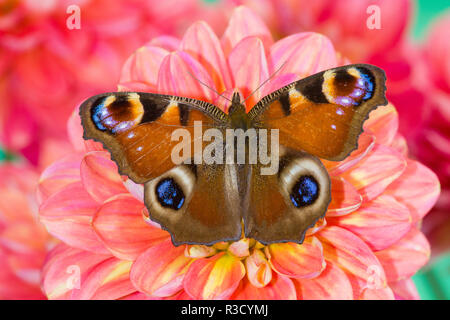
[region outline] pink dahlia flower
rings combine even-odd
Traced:
[[[450,245],[450,221],[449,217],[450,213],[450,62],[448,58],[450,54],[450,41],[448,34],[450,27],[450,14],[446,13],[433,24],[424,47],[424,54],[428,63],[426,76],[433,81],[428,95],[430,112],[424,123],[412,143],[412,150],[415,156],[433,169],[439,177],[442,187],[442,192],[438,202],[433,212],[425,221],[424,228],[430,235],[436,253],[449,249]]]
[[[299,32],[317,32],[325,35],[330,38],[337,51],[344,57],[354,62],[364,62],[374,64],[385,70],[387,77],[387,97],[396,107],[400,115],[399,130],[409,141],[420,128],[422,120],[426,117],[428,108],[427,95],[429,84],[428,79],[423,76],[424,68],[424,60],[417,45],[412,44],[407,35],[408,27],[413,17],[414,2],[410,0],[391,1],[387,0],[318,0],[314,1],[304,0],[222,0],[215,5],[221,9],[211,13],[211,17],[208,21],[213,20],[216,30],[221,30],[228,12],[238,5],[244,4],[259,14],[278,39]]]
[[[218,5],[226,12],[235,6],[244,4],[260,15],[277,37],[281,37],[301,31],[314,31],[327,35],[336,47],[338,51],[351,60],[364,61],[375,53],[386,51],[396,46],[403,36],[412,13],[413,2],[409,0],[390,1],[386,0],[343,0],[339,1],[327,0],[310,1],[306,0],[221,0]],[[380,28],[375,28],[375,19],[368,19],[379,9],[380,17]]]
[[[196,0],[174,1],[121,0],[117,1],[95,0],[79,1],[30,0],[18,1],[8,0],[0,5],[0,98],[2,102],[0,108],[0,144],[14,151],[22,153],[35,164],[39,163],[44,165],[47,161],[45,157],[58,151],[55,155],[64,154],[64,144],[56,140],[65,138],[65,125],[74,105],[87,95],[112,90],[119,79],[121,67],[126,58],[144,42],[158,34],[175,34],[191,16],[196,4]],[[73,25],[77,8],[79,8],[79,30]],[[41,150],[51,151],[42,157]]]
[[[212,246],[194,245],[173,246],[168,233],[150,220],[143,202],[143,187],[120,175],[116,165],[98,143],[81,140],[82,130],[77,110],[69,122],[69,133],[78,153],[70,155],[47,168],[41,177],[39,191],[41,200],[40,219],[51,233],[63,242],[49,254],[43,272],[43,289],[50,299],[140,298],[157,299],[391,299],[396,298],[413,299],[419,298],[410,277],[428,261],[430,253],[428,242],[417,226],[419,222],[434,204],[439,194],[439,184],[435,175],[423,165],[408,158],[405,140],[397,134],[398,118],[395,108],[389,105],[372,112],[359,141],[359,148],[342,162],[324,162],[332,179],[332,200],[325,217],[309,230],[303,244],[282,243],[265,246],[251,239],[219,243]],[[120,85],[121,90],[143,90],[198,98],[215,103],[223,109],[227,107],[215,93],[198,82],[194,77],[222,93],[231,94],[235,87],[245,95],[256,88],[287,60],[283,70],[257,92],[248,107],[264,95],[292,81],[338,65],[340,61],[330,40],[318,33],[297,33],[275,42],[263,21],[249,9],[240,6],[233,14],[223,36],[219,39],[206,22],[195,22],[180,39],[157,38],[135,52],[125,64]],[[80,277],[77,288],[67,285],[68,269],[78,269]]]
[[[0,183],[0,299],[46,299],[40,288],[40,273],[51,239],[44,227],[38,220],[38,207],[34,192],[38,182],[38,174],[31,168],[22,164],[2,164],[0,168],[0,174],[2,178]]]

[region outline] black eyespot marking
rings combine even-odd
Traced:
[[[110,112],[119,118],[123,116],[128,114],[129,109],[131,105],[128,99],[128,96],[116,96],[116,99],[108,106],[109,112]]]
[[[146,123],[154,121],[158,119],[159,119],[166,109],[168,104],[164,105],[162,103],[158,103],[157,104],[156,99],[151,99],[143,97],[145,96],[140,95],[140,101],[143,106],[144,110],[144,114],[141,123]]]
[[[309,175],[304,175],[299,178],[297,182],[292,189],[290,194],[290,198],[294,206],[298,208],[308,206],[314,203],[317,199],[319,195],[319,191],[320,187],[316,179]]]
[[[284,95],[283,93],[279,98],[279,102],[280,100],[281,107],[285,115],[286,116],[290,115],[291,112],[290,107],[290,103],[289,94],[287,91]]]
[[[173,209],[178,211],[183,205],[185,200],[185,196],[180,186],[171,178],[167,178],[160,180],[156,187],[156,195],[159,202],[161,206]]]
[[[344,70],[340,70],[336,71],[334,79],[334,85],[341,95],[344,95],[349,94],[354,90],[356,79],[353,75],[349,74],[344,68]]]
[[[188,105],[180,103],[178,103],[179,112],[180,116],[180,121],[181,125],[185,126],[188,124],[190,111]]]
[[[323,78],[323,73],[321,76],[317,76],[317,78],[312,81],[307,85],[303,87],[300,86],[300,85],[296,88],[301,94],[314,103],[328,103],[328,101],[324,94],[322,90]]]

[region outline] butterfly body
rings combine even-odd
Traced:
[[[144,185],[144,199],[150,218],[170,232],[175,246],[184,243],[209,245],[220,241],[237,240],[244,236],[266,243],[294,241],[301,244],[308,229],[324,216],[331,199],[331,185],[329,176],[319,158],[337,161],[342,160],[355,148],[364,121],[375,107],[386,104],[384,71],[370,65],[351,65],[331,69],[290,84],[266,96],[247,112],[239,94],[235,92],[227,113],[207,102],[183,97],[150,93],[122,92],[101,94],[88,100],[80,108],[85,138],[100,141],[111,153],[121,173]],[[194,153],[183,153],[176,162],[173,158],[174,150],[183,149],[187,144],[199,147]],[[201,134],[198,123],[206,132]]]

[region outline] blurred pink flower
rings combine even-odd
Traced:
[[[418,224],[434,204],[439,194],[439,184],[434,174],[420,163],[408,158],[405,139],[397,133],[398,116],[394,107],[389,105],[372,112],[359,141],[359,148],[341,163],[324,161],[332,180],[332,200],[325,217],[310,229],[303,244],[283,243],[265,246],[251,239],[219,243],[212,246],[194,245],[173,246],[169,234],[149,219],[143,201],[143,187],[119,175],[116,165],[97,142],[81,140],[82,132],[77,109],[69,121],[69,135],[77,153],[70,155],[47,168],[40,179],[39,192],[41,201],[40,218],[50,233],[64,242],[48,255],[43,274],[43,289],[49,299],[142,299],[394,299],[417,299],[418,295],[410,277],[428,261],[430,253],[428,242],[418,228]],[[223,36],[220,40],[205,22],[196,22],[186,32],[182,40],[160,36],[136,51],[125,63],[119,87],[123,90],[141,90],[192,97],[212,102],[226,110],[227,106],[217,95],[190,76],[188,72],[208,85],[229,96],[237,87],[245,97],[287,60],[283,70],[260,90],[248,104],[248,109],[264,95],[290,82],[339,64],[339,59],[330,40],[318,33],[298,33],[274,42],[269,30],[259,17],[246,7],[239,7],[234,12]],[[72,265],[80,267],[81,280],[79,290],[65,287],[68,275],[63,271]]]
[[[340,1],[326,0],[313,1],[303,0],[224,0],[221,5],[225,7],[244,4],[259,14],[278,37],[281,37],[302,31],[315,31],[328,36],[341,54],[353,61],[366,61],[375,53],[386,51],[397,45],[402,38],[407,27],[412,10],[412,4],[410,0],[391,1],[387,0],[344,0]],[[368,18],[374,14],[373,10],[375,6],[379,8],[380,18],[380,29],[367,27],[372,22]]]
[[[383,0],[318,0],[314,1],[304,0],[224,0],[216,2],[216,13],[210,8],[205,9],[210,15],[207,21],[213,21],[216,30],[222,30],[225,18],[234,7],[244,4],[259,14],[278,39],[299,32],[317,32],[325,35],[330,38],[340,55],[354,63],[360,63],[364,62],[374,64],[385,70],[387,77],[387,97],[396,107],[400,115],[399,130],[409,141],[421,125],[422,119],[427,116],[428,104],[426,97],[429,85],[427,77],[423,77],[424,62],[418,47],[412,43],[407,36],[408,27],[412,19],[414,4],[412,0],[401,0],[397,1]],[[373,18],[379,13],[380,28],[368,27],[374,22]]]
[[[50,238],[44,227],[38,220],[38,206],[34,195],[38,180],[38,174],[31,168],[22,164],[2,164],[0,169],[0,218],[0,299],[46,299],[40,288],[40,278],[41,270],[47,251]]]
[[[22,153],[34,164],[38,163],[44,166],[46,161],[57,159],[59,155],[66,152],[61,140],[65,139],[65,126],[71,111],[71,107],[89,95],[115,89],[123,62],[141,44],[158,34],[176,34],[188,20],[193,19],[188,13],[195,10],[197,0],[180,1],[164,1],[124,0],[115,1],[97,0],[64,0],[20,1],[8,0],[0,5],[0,98],[2,102],[0,109],[0,144],[11,150]],[[78,5],[80,9],[80,29],[69,29],[66,24],[73,11],[67,11],[70,5]],[[59,152],[52,159],[48,159],[50,152],[42,160],[40,150],[49,148]],[[58,148],[51,148],[56,143],[60,143]]]
[[[432,85],[429,89],[428,99],[430,112],[411,144],[412,151],[417,158],[435,171],[439,177],[442,187],[442,192],[434,211],[424,222],[424,230],[430,235],[435,254],[450,249],[450,239],[449,235],[450,225],[450,113],[450,39],[448,35],[450,28],[450,13],[446,13],[435,22],[430,31],[424,47],[424,53],[427,63],[427,71],[422,76],[432,80]]]

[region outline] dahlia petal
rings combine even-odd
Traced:
[[[168,239],[150,248],[138,257],[132,267],[130,275],[131,281],[138,290],[143,292],[152,296],[167,297],[176,293],[183,288],[183,279],[190,264],[194,260],[184,256],[185,246],[174,247],[170,239]]]
[[[266,254],[273,269],[280,274],[296,278],[310,278],[318,276],[323,271],[326,266],[325,260],[324,259],[322,246],[316,237],[312,236],[305,239],[303,243],[300,245],[296,243],[281,243],[271,244],[266,247]]]
[[[292,73],[285,73],[283,74],[274,76],[271,80],[266,83],[261,89],[262,93],[261,96],[263,97],[289,84],[298,80],[299,80],[299,78],[296,74]]]
[[[240,6],[234,10],[230,19],[227,27],[221,40],[223,49],[226,56],[228,56],[235,46],[244,38],[252,36],[258,37],[266,48],[270,47],[272,45],[273,41],[271,34],[269,30],[261,18],[251,10],[243,6]]]
[[[209,25],[205,21],[200,21],[193,24],[185,33],[180,46],[182,50],[190,54],[195,59],[200,62],[211,76],[215,84],[216,89],[220,92],[222,92],[227,88],[231,88],[232,84],[231,75],[219,40]]]
[[[375,289],[364,289],[359,297],[360,300],[395,300],[395,298],[391,288],[387,287],[383,287],[385,288]]]
[[[334,224],[344,228],[354,233],[367,243],[371,249],[376,251],[384,249],[401,239],[409,230],[411,226],[411,217],[408,208],[403,204],[397,201],[391,196],[384,194],[365,204],[354,213],[328,220],[330,224]]]
[[[67,133],[69,140],[76,152],[85,152],[85,141],[83,138],[83,128],[81,124],[81,119],[79,114],[79,110],[80,104],[74,110],[70,116],[67,122]]]
[[[185,251],[185,256],[191,258],[204,258],[209,257],[217,253],[217,251],[214,247],[210,246],[202,245],[187,245]]]
[[[358,149],[354,150],[349,156],[342,161],[338,162],[333,161],[321,160],[330,173],[332,175],[337,176],[350,169],[356,165],[362,159],[368,155],[370,151],[374,148],[375,144],[375,137],[374,135],[364,132],[359,136],[358,143]]]
[[[142,216],[143,203],[137,200],[131,194],[119,194],[107,200],[100,208],[95,215],[93,219],[92,225],[98,236],[109,250],[119,259],[131,260],[135,260],[140,254],[153,245],[166,239],[170,236],[166,231],[156,228],[150,226],[145,223]]]
[[[39,287],[39,273],[35,279],[31,279],[34,281],[28,281],[31,280],[21,276],[20,271],[10,268],[10,259],[11,255],[8,255],[7,252],[0,247],[0,264],[2,267],[0,271],[0,299],[5,300],[18,300],[45,299],[45,296]],[[38,266],[34,271],[39,270],[41,266]],[[34,257],[27,256],[29,259]],[[42,261],[40,261],[41,265]]]
[[[319,218],[313,227],[311,227],[306,231],[306,235],[304,236],[308,237],[313,235],[321,230],[327,226],[327,222],[325,217],[323,218]]]
[[[21,222],[35,223],[34,217],[35,213],[32,209],[31,201],[28,197],[24,192],[17,189],[9,188],[0,189],[0,231],[3,230],[3,225],[9,226]]]
[[[430,257],[430,247],[428,242],[424,235],[420,231],[413,227],[401,240],[386,249],[376,252],[375,254],[383,267],[389,282],[393,282],[403,280],[412,276],[422,267],[427,263]]]
[[[421,158],[428,161],[432,163],[436,156],[436,155],[447,158],[450,157],[450,142],[446,133],[436,128],[430,127],[432,128],[425,128],[422,130],[419,142],[420,142],[419,147],[422,148],[423,146],[426,152],[421,152]],[[445,123],[444,126],[448,126]],[[448,103],[445,104],[448,105]]]
[[[228,248],[228,252],[239,258],[247,257],[249,254],[249,249],[250,239],[246,238],[234,242],[230,244]]]
[[[229,55],[228,60],[234,80],[234,87],[240,89],[244,99],[249,97],[253,90],[257,89],[260,84],[269,77],[269,73],[263,43],[258,37],[249,37],[239,42]],[[252,95],[250,99],[246,101],[247,111],[261,98],[261,90],[258,90]]]
[[[164,298],[151,296],[141,292],[136,291],[136,292],[133,293],[129,295],[123,297],[118,300],[156,300],[161,300]]]
[[[399,134],[397,134],[392,143],[391,146],[393,148],[404,156],[407,157],[408,153],[408,146],[407,141],[403,135]]]
[[[15,275],[6,271],[5,269],[0,272],[0,284],[1,282],[0,291],[0,300],[43,300],[46,298],[38,286],[30,284],[22,280]]]
[[[213,247],[217,249],[218,250],[223,250],[221,251],[227,250],[230,244],[228,243],[230,242],[224,241],[220,241],[222,242],[218,242],[213,245]]]
[[[40,143],[40,147],[38,163],[40,168],[44,168],[48,166],[57,160],[59,160],[65,156],[69,153],[73,152],[73,146],[69,142],[64,139],[57,138],[51,137],[46,137],[41,139]]]
[[[86,251],[70,247],[64,244],[58,244],[49,254],[43,267],[42,276],[42,286],[43,290],[49,299],[69,299],[74,293],[74,291],[80,290],[87,273],[100,263],[111,258],[111,255],[96,254]]]
[[[328,207],[328,210],[326,214],[327,217],[335,217],[339,216],[346,215],[358,209],[361,205],[363,201],[362,197],[352,185],[344,179],[340,177],[331,177],[331,185],[332,199]]]
[[[382,106],[371,112],[369,117],[364,123],[364,130],[366,130],[373,134],[376,138],[376,143],[386,145],[390,145],[393,141],[395,137],[398,130],[399,123],[399,119],[398,114],[395,108],[390,103],[386,106]]]
[[[29,222],[23,222],[15,221],[7,226],[8,227],[0,232],[0,245],[6,249],[10,249],[18,255],[37,255],[42,254],[44,257],[46,250],[45,245],[48,235],[44,227],[36,221],[33,220]],[[32,264],[34,261],[23,261],[28,264]],[[12,200],[9,197],[8,200]],[[0,206],[0,212],[1,210],[1,204]]]
[[[5,272],[11,272],[11,276],[18,278],[21,282],[25,282],[36,287],[40,286],[41,270],[43,263],[44,263],[47,250],[25,254],[21,254],[14,252],[10,252],[7,256],[7,260],[4,264],[1,260],[3,266],[10,270]],[[5,264],[5,263],[9,265],[9,269]]]
[[[325,259],[332,262],[345,271],[353,275],[362,281],[369,283],[373,277],[374,269],[377,273],[377,279],[375,279],[381,283],[381,286],[385,286],[386,282],[386,278],[381,264],[368,245],[357,236],[351,232],[337,226],[329,226],[319,232],[318,236],[322,243],[324,252]]]
[[[102,143],[96,141],[91,139],[87,140],[84,140],[84,143],[86,152],[95,151],[106,151],[103,147]]]
[[[393,196],[408,207],[413,217],[413,223],[423,218],[435,204],[440,194],[440,188],[439,181],[435,173],[420,163],[416,161],[408,159],[406,169],[400,177],[390,185],[388,187],[385,192],[388,194]]]
[[[212,101],[217,95],[198,81],[199,80],[214,89],[214,83],[210,75],[204,67],[187,53],[182,51],[177,51],[166,56],[161,64],[158,79],[158,92],[164,94],[170,94],[203,100]]]
[[[110,300],[125,297],[136,291],[129,278],[129,274],[132,262],[130,261],[125,261],[114,258],[110,258],[99,263],[83,276],[80,290],[74,290],[71,298],[78,300]]]
[[[120,92],[130,91],[141,92],[153,92],[157,90],[155,86],[153,86],[146,84],[142,82],[131,81],[129,82],[123,82],[119,83],[117,87]]]
[[[159,229],[161,229],[161,225],[154,221],[150,218],[149,213],[146,207],[144,207],[142,211],[142,216],[145,223],[150,226]]]
[[[170,297],[165,298],[165,299],[170,300],[192,300],[192,298],[187,294],[185,290],[181,290],[181,291],[174,295]]]
[[[337,67],[337,62],[336,53],[330,40],[326,37],[320,34],[311,32],[305,32],[296,34],[283,38],[272,45],[268,59],[271,73],[282,67],[282,73],[296,73],[301,79],[311,75],[330,68]]]
[[[142,83],[153,88],[156,88],[157,84],[159,68],[163,60],[170,52],[157,46],[143,46],[134,52],[125,63],[122,69],[121,77],[119,82],[120,84],[124,83],[135,82]]]
[[[295,287],[292,280],[288,277],[284,276],[274,273],[273,277],[269,284],[261,288],[256,287],[251,284],[247,279],[243,279],[233,295],[230,299],[233,300],[296,300],[296,294]]]
[[[91,225],[92,219],[99,206],[97,202],[91,198],[84,188],[81,182],[74,182],[51,196],[40,206],[40,220],[51,234],[69,245],[78,248],[102,254],[108,254],[109,252],[98,238]]]
[[[58,192],[68,185],[72,183],[81,181],[80,174],[80,167],[83,154],[75,153],[55,162],[43,171],[40,178],[37,192],[39,201],[41,203],[47,200],[49,196]]]
[[[10,163],[4,161],[0,167],[0,176],[5,177],[10,177],[7,179],[1,179],[0,184],[0,188],[12,188],[20,190],[25,193],[35,192],[36,186],[36,182],[39,177],[36,169],[32,167],[25,163],[14,162]]]
[[[226,253],[221,253],[209,258],[196,260],[189,268],[184,279],[184,290],[194,299],[201,299],[216,300],[229,298],[237,288],[241,280],[245,275],[245,267],[238,258]]]
[[[131,195],[132,195],[138,200],[142,202],[144,202],[144,187],[142,184],[138,184],[134,182],[130,179],[126,179],[126,180],[124,183],[125,188],[126,188]]]
[[[180,46],[180,41],[178,38],[171,36],[164,35],[162,36],[156,37],[151,40],[147,45],[159,47],[166,50],[170,52],[178,50]]]
[[[383,289],[387,287],[387,283],[383,282],[382,275],[384,275],[382,269],[378,266],[373,265],[368,268],[367,272],[369,276],[365,279],[359,278],[348,272],[344,270],[352,286],[353,294],[353,299],[355,300],[362,299],[362,296],[365,290],[369,289],[375,291],[371,294],[376,294],[376,290]],[[371,293],[371,291],[368,292]]]
[[[338,267],[332,263],[327,263],[327,267],[318,277],[311,279],[295,279],[293,284],[296,284],[297,294],[297,299],[308,300],[353,300],[353,293],[351,284],[345,273]]]
[[[83,159],[80,166],[80,173],[82,182],[86,190],[92,198],[100,203],[115,195],[122,193],[126,193],[127,191],[123,184],[121,177],[118,172],[118,168],[115,162],[111,161],[109,152],[94,151],[86,154]]]
[[[356,188],[362,195],[367,202],[375,198],[379,195],[394,181],[401,176],[406,167],[406,162],[403,156],[391,148],[383,145],[375,145],[374,149],[354,167],[351,170],[344,172],[342,176]],[[383,171],[379,169],[383,167]]]
[[[264,254],[261,250],[255,249],[245,260],[245,264],[247,272],[247,276],[249,281],[254,287],[259,288],[263,287],[270,283],[272,278],[272,271],[269,263],[266,258]]]
[[[396,282],[389,283],[389,285],[393,291],[396,299],[399,300],[420,300],[420,296],[414,283],[412,279],[408,277],[408,279],[401,280]]]

